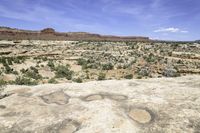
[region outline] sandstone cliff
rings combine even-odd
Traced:
[[[147,37],[128,36],[127,37],[117,36],[111,36],[105,35],[93,34],[85,32],[67,32],[65,33],[57,32],[53,29],[51,28],[47,28],[40,31],[35,31],[25,30],[15,29],[7,27],[0,27],[0,39],[3,40],[42,40],[62,40],[79,41],[83,40],[86,41],[90,40],[97,41],[149,41],[151,40]]]

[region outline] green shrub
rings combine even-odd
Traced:
[[[84,65],[81,67],[84,69],[97,69],[99,65],[94,63],[90,64],[89,63]]]
[[[24,75],[26,77],[31,78],[36,80],[41,79],[42,79],[42,77],[39,73],[37,69],[34,67],[29,67],[31,68],[26,70],[24,69],[20,70]]]
[[[25,73],[29,70],[23,68],[23,69],[20,70],[21,73]]]
[[[122,69],[123,68],[120,64],[119,66],[118,64],[117,69]]]
[[[38,69],[32,66],[30,68],[34,73],[38,73]]]
[[[104,73],[99,73],[98,78],[98,80],[105,80],[106,76],[106,74]]]
[[[12,73],[13,71],[13,70],[10,66],[6,64],[4,67],[5,67],[5,73],[8,74]]]
[[[180,74],[177,70],[176,68],[171,66],[172,67],[166,67],[163,71],[162,75],[166,77],[176,77],[180,76]]]
[[[21,77],[17,77],[15,81],[12,83],[19,85],[37,85],[37,81],[32,80],[29,78]]]
[[[137,70],[139,76],[140,75],[142,77],[144,77],[149,76],[151,72],[149,68],[147,67],[143,67]]]
[[[76,78],[78,79],[74,79],[73,81],[78,83],[82,83],[84,81],[80,78]]]
[[[14,58],[13,61],[14,63],[19,64],[21,63],[19,59],[18,58]],[[22,60],[22,62],[23,62],[23,61]]]
[[[0,59],[0,63],[1,63],[5,66],[6,63],[7,65],[6,58],[7,57],[1,57]]]
[[[154,55],[151,53],[147,56],[149,57],[146,57],[146,61],[150,63],[151,62],[155,62],[155,60],[156,60]]]
[[[12,58],[7,58],[7,61],[8,65],[13,65],[12,60]]]
[[[90,77],[88,73],[86,75],[86,79],[90,79]]]
[[[54,79],[56,78],[52,78],[47,82],[53,84],[59,83]]]
[[[56,73],[54,74],[56,74],[56,78],[65,78],[69,80],[73,79],[72,78],[73,71],[70,71],[68,66],[66,66],[60,65],[55,68]]]
[[[133,74],[128,74],[123,77],[126,79],[132,79],[133,78]]]
[[[0,79],[0,88],[1,88],[7,84],[7,82],[2,79]]]
[[[87,64],[87,60],[83,59],[84,58],[80,58],[77,60],[77,64],[82,66],[86,64]]]
[[[36,80],[41,79],[42,79],[42,76],[40,74],[30,70],[26,72],[25,75],[25,76]]]
[[[41,58],[43,61],[47,61],[49,59],[47,57],[43,57]]]
[[[26,57],[20,56],[18,57],[0,57],[0,63],[5,64],[3,65],[9,64],[7,65],[12,65],[13,63],[13,62],[18,64],[23,63],[26,59]]]
[[[112,70],[114,66],[110,63],[106,64],[103,64],[102,66],[102,70]]]
[[[139,75],[135,78],[140,79],[142,79],[142,77],[143,76]]]
[[[15,62],[20,63],[24,63],[24,61],[28,58],[24,56],[19,56],[15,58],[14,61]]]
[[[89,68],[88,65],[88,61],[82,58],[81,58],[77,60],[77,64],[82,66],[82,69],[86,69]]]
[[[51,69],[52,70],[56,69],[55,68],[55,66],[52,60],[48,61],[47,67],[48,65]]]
[[[96,60],[90,59],[86,60],[81,58],[77,60],[77,64],[82,66],[82,69],[95,69],[99,68],[99,64],[94,61]]]

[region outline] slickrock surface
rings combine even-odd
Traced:
[[[2,93],[5,95],[0,97],[0,133],[72,133],[198,133],[200,130],[200,76],[191,75],[189,76],[174,78],[166,78],[123,80],[119,81],[115,80],[101,81],[95,81],[84,83],[68,83],[51,85],[49,84],[30,87],[31,86],[7,86]]]

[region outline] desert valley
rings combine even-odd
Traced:
[[[198,41],[190,42],[181,42],[152,40],[147,37],[130,37],[106,36],[81,32],[76,32],[58,33],[54,30],[50,28],[39,31],[31,31],[8,28],[0,28],[0,121],[0,132],[5,133],[96,133],[176,133],[199,133],[200,128],[200,44]]]

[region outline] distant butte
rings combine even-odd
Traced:
[[[47,28],[40,31],[23,30],[14,28],[4,27],[0,27],[0,40],[60,40],[79,41],[119,41],[152,41],[148,38],[150,37],[132,36],[115,36],[103,35],[95,34],[84,32],[57,32],[53,29],[51,28]]]

